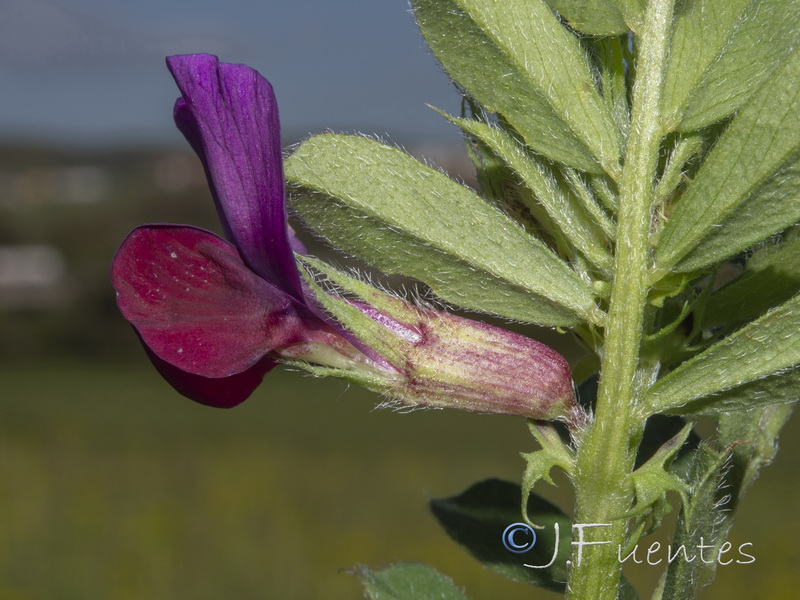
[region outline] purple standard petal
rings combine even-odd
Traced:
[[[175,120],[178,127],[203,161],[227,237],[236,245],[251,269],[299,301],[304,301],[300,279],[290,245],[290,235],[287,228],[278,109],[272,86],[258,72],[244,65],[221,63],[213,55],[186,55],[169,57],[167,64],[182,94],[175,106]]]
[[[125,317],[134,326],[146,345],[158,358],[183,372],[207,378],[222,378],[247,371],[273,350],[314,339],[328,327],[287,294],[259,277],[246,266],[235,247],[207,231],[185,226],[156,225],[137,228],[124,241],[113,262],[112,280],[117,293],[118,306]]]

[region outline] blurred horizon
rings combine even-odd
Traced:
[[[0,0],[0,136],[0,140],[90,148],[136,145],[178,145],[182,140],[172,124],[172,105],[178,94],[163,61],[170,54],[205,52],[216,54],[225,62],[247,63],[270,80],[278,96],[285,144],[327,129],[387,137],[400,143],[421,139],[457,143],[459,132],[427,106],[432,105],[450,112],[459,111],[459,95],[423,44],[406,1],[347,0],[333,4],[322,0],[301,0],[293,3],[232,0],[223,4],[206,0],[191,2],[144,0],[134,3],[108,3],[97,0]]]

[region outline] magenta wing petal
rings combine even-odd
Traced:
[[[223,378],[246,371],[255,365],[270,351],[309,339],[318,328],[326,326],[309,315],[306,307],[255,274],[245,265],[235,247],[207,231],[186,226],[152,225],[135,229],[123,243],[113,262],[112,278],[121,312],[135,328],[148,348],[161,360],[186,373],[207,378]]]
[[[167,58],[167,64],[182,94],[175,106],[175,123],[203,161],[227,237],[236,245],[252,270],[302,302],[303,296],[300,279],[291,249],[286,214],[278,108],[272,87],[258,72],[244,65],[221,63],[213,55],[186,55]]]
[[[272,369],[277,363],[269,356],[265,357],[253,366],[243,372],[221,378],[210,378],[185,372],[158,357],[145,345],[148,356],[159,373],[177,391],[184,396],[201,404],[218,408],[232,408],[247,399],[263,380],[264,375]]]

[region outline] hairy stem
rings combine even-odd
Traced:
[[[617,598],[621,571],[617,548],[626,546],[626,519],[621,518],[630,508],[634,499],[633,490],[629,480],[643,426],[635,413],[636,401],[650,381],[640,373],[640,349],[645,320],[647,289],[646,275],[651,259],[650,244],[651,206],[662,132],[660,105],[675,0],[649,0],[639,51],[626,158],[621,181],[618,218],[618,235],[613,282],[601,366],[601,376],[594,422],[581,440],[574,483],[576,490],[576,524],[600,524],[604,526],[583,529],[584,545],[575,544],[581,537],[574,531],[568,597],[576,599],[613,600]]]

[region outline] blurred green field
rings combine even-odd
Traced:
[[[234,410],[220,411],[199,406],[177,396],[142,359],[131,365],[77,362],[4,363],[0,376],[0,599],[228,599],[352,599],[362,597],[356,578],[339,570],[361,564],[376,566],[400,560],[422,560],[448,574],[475,599],[555,598],[553,594],[505,581],[486,570],[448,539],[426,510],[427,498],[457,494],[473,482],[492,476],[518,481],[523,467],[517,452],[534,448],[522,420],[433,410],[408,414],[372,410],[376,397],[336,382],[315,380],[278,370],[250,401]],[[745,501],[732,542],[752,541],[755,564],[720,567],[718,582],[703,595],[707,599],[751,598],[754,589],[760,598],[794,598],[800,583],[800,518],[795,509],[800,502],[798,421],[794,419],[785,432],[782,452]],[[651,582],[657,568],[644,566],[632,575],[635,583]]]

